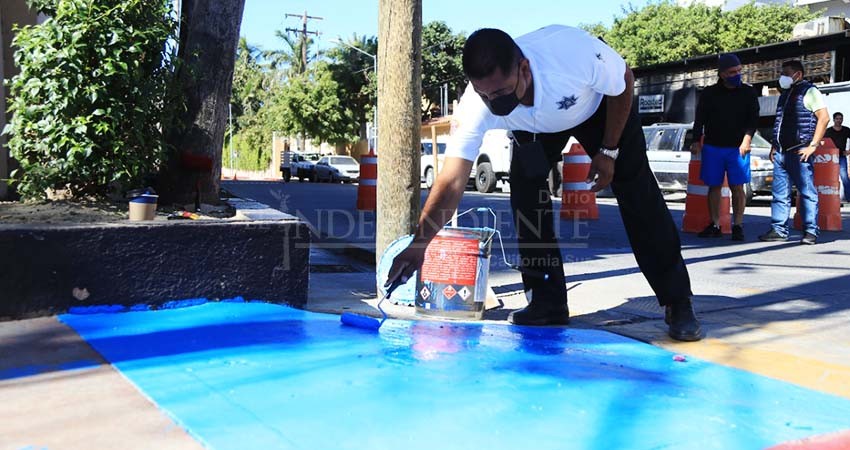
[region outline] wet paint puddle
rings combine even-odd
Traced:
[[[208,303],[179,309],[117,313],[71,314],[60,316],[157,405],[207,447],[218,449],[465,449],[697,449],[762,448],[790,440],[850,428],[850,401],[756,375],[690,358],[675,362],[673,353],[604,331],[388,320],[377,334],[340,325],[339,316],[314,313],[266,303]]]

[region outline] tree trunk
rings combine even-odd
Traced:
[[[419,158],[421,115],[421,49],[422,9],[421,0],[379,0],[379,10],[378,101],[378,169],[376,257],[379,262],[383,253],[392,241],[415,230],[420,210],[420,191]]]
[[[185,128],[170,139],[175,149],[161,175],[158,186],[161,204],[186,204],[194,202],[196,193],[196,183],[200,184],[200,201],[204,203],[217,204],[219,200],[219,184],[221,173],[221,160],[230,99],[235,58],[245,0],[182,0],[182,12],[179,42],[179,56],[184,63],[178,74],[184,91],[187,108],[182,123]]]

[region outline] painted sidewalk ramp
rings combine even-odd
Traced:
[[[428,449],[760,449],[783,442],[850,428],[850,401],[742,371],[691,359],[678,363],[668,351],[602,331],[432,322],[386,321],[379,334],[341,326],[339,316],[313,313],[265,303],[209,303],[181,309],[122,313],[60,316],[144,393],[203,444],[213,449]]]

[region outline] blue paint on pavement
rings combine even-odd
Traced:
[[[378,334],[340,325],[339,316],[307,312],[277,305],[257,303],[209,303],[189,308],[116,314],[60,316],[142,391],[201,442],[214,449],[468,449],[731,449],[753,449],[850,427],[850,401],[753,374],[697,360],[676,363],[671,352],[606,332],[591,330],[388,320]]]
[[[82,359],[59,364],[41,365],[28,365],[17,367],[4,369],[0,369],[0,381],[18,378],[23,378],[56,371],[68,371],[85,369],[89,369],[97,367],[102,364],[97,361]]]

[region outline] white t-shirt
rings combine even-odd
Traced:
[[[625,78],[626,65],[622,57],[602,41],[577,28],[557,25],[551,25],[519,37],[515,41],[529,61],[533,81],[534,97],[532,106],[518,105],[508,116],[500,117],[491,113],[470,83],[462,96],[454,115],[457,127],[447,145],[446,156],[457,157],[472,161],[477,157],[485,131],[493,129],[522,130],[535,133],[556,133],[572,128],[584,122],[594,114],[605,95],[614,96],[622,94],[626,87]]]

